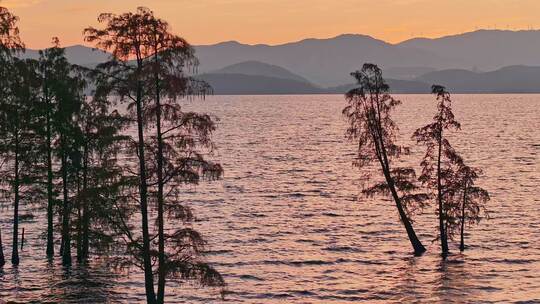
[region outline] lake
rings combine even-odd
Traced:
[[[468,229],[466,241],[468,248],[463,254],[459,252],[457,240],[451,243],[452,253],[445,262],[440,258],[438,242],[434,242],[438,230],[433,204],[415,218],[415,229],[428,250],[422,257],[414,257],[393,202],[385,198],[367,199],[359,196],[362,183],[359,173],[351,164],[355,146],[344,139],[345,121],[340,115],[345,102],[341,95],[312,95],[308,96],[215,96],[187,104],[186,108],[217,115],[221,120],[215,138],[218,148],[213,158],[221,162],[225,170],[224,180],[186,189],[185,200],[193,208],[198,219],[196,225],[206,236],[209,243],[208,260],[223,273],[228,284],[226,303],[398,303],[540,303],[540,171],[540,95],[453,95],[455,116],[462,124],[462,131],[451,137],[455,146],[471,164],[485,170],[479,184],[490,191],[492,198],[488,205],[490,219]],[[44,231],[39,231],[44,216],[20,224],[26,229],[26,241],[19,268],[13,269],[9,262],[0,273],[0,299],[22,302],[103,303],[136,303],[144,300],[144,284],[140,271],[113,274],[102,261],[93,261],[89,267],[61,268],[60,261],[46,262]],[[401,130],[400,142],[411,144],[410,136],[415,129],[429,122],[435,111],[434,98],[428,95],[396,95],[404,102],[393,115]],[[222,303],[218,291],[172,282],[168,286],[168,303]],[[5,254],[10,257],[11,208],[3,207],[0,218]],[[417,167],[424,149],[414,147],[412,154],[402,161]]]

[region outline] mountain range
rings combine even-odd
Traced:
[[[432,39],[417,38],[394,44],[363,35],[347,34],[327,39],[309,39],[278,45],[248,45],[233,41],[194,47],[201,64],[199,68],[200,76],[214,86],[215,94],[285,94],[330,93],[344,89],[352,80],[349,73],[360,68],[364,62],[376,63],[381,67],[395,92],[426,93],[432,83],[442,84],[457,92],[540,92],[540,52],[540,30],[519,31],[480,30],[472,32]],[[89,66],[105,61],[109,55],[101,51],[95,51],[87,47],[78,45],[66,48],[67,59],[72,63]],[[36,58],[39,52],[29,49],[23,57]]]
[[[388,43],[369,36],[348,34],[326,39],[310,39],[279,45],[248,45],[235,42],[226,42],[213,45],[196,47],[197,55],[201,62],[200,71],[209,72],[244,61],[257,61],[279,66],[292,71],[318,85],[325,86],[339,85],[350,81],[349,74],[366,62],[376,63],[384,70],[390,72],[400,68],[402,72],[410,72],[414,78],[427,69],[463,69],[481,71],[490,71],[513,65],[527,65],[536,66],[540,65],[540,30],[522,31],[480,30],[473,32],[433,39],[418,38],[395,44]],[[396,78],[391,72],[386,77]]]
[[[432,84],[438,84],[446,86],[452,93],[540,93],[540,67],[522,66],[510,66],[489,72],[477,72],[461,69],[452,69],[433,71],[411,79],[398,79],[386,78],[392,93],[429,93]],[[249,69],[244,73],[240,66],[250,66],[252,62],[248,63],[235,65],[235,73],[222,73],[218,72],[202,74],[198,76],[209,83],[214,89],[215,94],[235,95],[256,94],[343,94],[356,85],[352,83],[338,86],[324,87],[318,86],[308,82],[300,81],[296,77],[292,77],[290,72],[279,74],[271,73],[273,69],[265,70],[265,64],[258,62],[259,69],[257,74],[253,73]]]

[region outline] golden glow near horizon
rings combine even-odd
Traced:
[[[120,13],[133,10],[138,6],[145,6],[155,11],[156,15],[168,21],[175,31],[193,44],[209,44],[232,40],[250,44],[279,44],[309,38],[326,38],[345,33],[365,34],[393,43],[416,37],[437,37],[481,29],[540,29],[540,0],[331,0],[0,0],[0,5],[7,7],[20,18],[21,35],[29,48],[42,48],[50,45],[51,37],[58,36],[63,45],[83,44],[82,31],[86,26],[97,26],[96,16],[102,12]]]

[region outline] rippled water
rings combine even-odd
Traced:
[[[453,243],[453,253],[446,262],[441,260],[437,243],[430,243],[437,233],[433,207],[417,217],[415,227],[429,251],[421,257],[413,257],[406,235],[391,201],[384,199],[368,200],[358,196],[360,181],[356,170],[351,167],[354,147],[343,139],[345,125],[340,113],[345,103],[341,95],[326,96],[218,96],[188,105],[189,108],[215,114],[222,119],[216,137],[219,148],[216,158],[224,165],[226,172],[223,181],[187,189],[186,196],[199,218],[197,225],[206,235],[212,251],[207,258],[225,275],[229,287],[226,301],[232,303],[410,303],[540,303],[540,200],[537,195],[540,185],[540,95],[456,95],[454,105],[456,116],[462,122],[463,132],[452,140],[472,165],[482,167],[486,173],[480,184],[491,192],[490,219],[469,230],[467,251],[462,255]],[[18,270],[8,265],[0,272],[0,298],[22,302],[135,303],[144,300],[144,288],[140,272],[112,275],[98,260],[88,269],[64,269],[57,263],[43,260],[44,242],[36,224],[41,218],[22,224],[27,230],[27,240]],[[425,95],[402,95],[403,104],[395,114],[403,135],[402,140],[407,143],[413,130],[427,123],[434,114],[433,97]],[[170,283],[168,303],[221,303],[215,291]],[[1,221],[6,253],[9,259],[10,226],[6,213],[9,209],[3,211]],[[417,164],[423,151],[415,150],[409,162]]]

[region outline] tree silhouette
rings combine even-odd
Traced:
[[[9,74],[12,67],[14,58],[13,55],[18,52],[24,50],[24,45],[19,36],[19,30],[17,26],[18,18],[11,13],[7,8],[0,6],[0,103],[4,103],[6,98],[9,96]],[[5,260],[1,235],[1,230],[0,232],[0,267],[5,264]],[[4,130],[0,128],[0,136],[4,136]],[[0,168],[4,165],[4,161],[0,159]],[[4,116],[1,112],[0,115]]]
[[[184,113],[177,102],[178,98],[204,95],[208,93],[209,87],[206,83],[192,79],[184,74],[183,67],[193,67],[198,64],[192,48],[184,39],[171,33],[167,22],[155,17],[152,12],[147,10],[150,30],[149,39],[152,60],[148,64],[149,73],[153,78],[149,78],[149,85],[155,91],[154,102],[148,108],[150,122],[155,121],[155,137],[151,143],[156,161],[155,171],[157,188],[158,258],[159,262],[157,300],[158,304],[164,302],[166,276],[173,273],[181,273],[183,269],[198,267],[182,260],[186,254],[185,250],[165,251],[166,239],[181,244],[189,240],[193,249],[204,243],[199,234],[191,229],[185,229],[164,235],[165,210],[174,208],[182,212],[175,212],[183,222],[189,222],[192,218],[189,211],[175,198],[177,194],[174,188],[183,183],[197,183],[200,177],[212,179],[220,177],[222,172],[221,166],[207,162],[197,150],[201,148],[213,149],[210,137],[216,126],[210,116],[193,113]],[[208,279],[205,283],[221,285],[223,280],[217,272],[205,267]],[[196,255],[200,250],[196,249],[191,255]],[[185,272],[182,276],[189,277]]]
[[[61,207],[61,234],[60,253],[64,266],[72,263],[71,252],[71,227],[72,223],[71,218],[73,204],[72,200],[77,190],[76,175],[81,156],[79,146],[80,131],[76,123],[76,118],[80,111],[85,98],[84,91],[86,84],[83,76],[77,67],[70,64],[66,59],[64,49],[60,47],[57,39],[53,39],[54,46],[41,54],[42,85],[45,105],[47,155],[48,213],[48,243],[52,242],[51,231],[52,222],[51,197],[51,178],[52,156],[48,153],[53,152],[60,161]]]
[[[437,205],[437,213],[439,221],[439,237],[441,244],[441,251],[444,256],[449,252],[448,243],[448,227],[452,220],[450,213],[459,204],[456,200],[456,189],[453,185],[454,183],[455,151],[446,136],[446,131],[456,130],[460,130],[460,124],[456,121],[452,111],[450,95],[443,86],[433,85],[432,92],[436,97],[437,103],[437,112],[433,119],[433,122],[423,127],[416,130],[413,135],[417,142],[426,146],[426,152],[421,163],[422,169],[422,173],[419,179],[432,193],[436,197]]]
[[[142,244],[140,255],[143,260],[143,267],[145,275],[145,288],[148,303],[155,303],[156,299],[150,249],[150,241],[148,217],[148,196],[147,173],[145,158],[145,145],[143,113],[143,108],[145,100],[143,82],[143,63],[150,53],[148,48],[143,44],[144,36],[141,29],[147,22],[142,16],[143,12],[135,13],[126,13],[119,15],[105,13],[98,16],[98,22],[107,24],[104,29],[89,28],[85,29],[85,41],[96,43],[97,48],[112,51],[113,59],[96,67],[109,77],[102,78],[109,89],[117,94],[122,101],[130,100],[136,108],[137,135],[136,146],[139,163],[139,201],[141,216]],[[133,59],[133,63],[128,62]]]
[[[13,54],[20,51],[24,51],[24,44],[21,40],[19,34],[19,29],[16,23],[19,21],[18,17],[14,15],[6,8],[0,6],[0,57],[3,63],[11,58]]]
[[[80,132],[79,144],[81,157],[78,176],[80,187],[74,200],[77,208],[77,258],[80,263],[86,262],[89,257],[89,250],[92,241],[96,248],[102,249],[111,243],[114,237],[109,219],[114,210],[110,201],[115,201],[125,183],[121,167],[118,160],[120,152],[130,137],[121,134],[131,124],[129,119],[123,116],[116,110],[112,109],[113,102],[107,92],[97,89],[91,98],[87,98],[83,104],[77,120]],[[92,79],[91,71],[87,71],[90,80],[99,83],[99,79]]]
[[[46,157],[45,161],[47,197],[47,242],[46,253],[49,258],[54,254],[54,226],[53,217],[58,193],[54,190],[54,186],[53,155],[57,147],[58,131],[54,120],[57,116],[60,100],[62,93],[62,79],[66,70],[67,63],[63,49],[60,47],[58,38],[53,38],[53,46],[39,52],[39,72],[41,80],[42,102],[40,106],[42,119],[45,126],[43,133],[43,150]]]
[[[462,177],[462,193],[463,191],[462,205],[460,217],[460,250],[464,252],[465,248],[464,231],[465,223],[474,224],[480,221],[482,213],[487,214],[485,207],[485,205],[490,199],[489,193],[484,189],[475,185],[475,181],[479,176],[481,170],[464,165],[463,165],[459,173]]]
[[[449,239],[454,239],[456,234],[460,233],[460,250],[464,251],[465,247],[464,232],[466,222],[470,225],[479,223],[483,215],[488,215],[486,210],[485,205],[490,199],[488,191],[474,184],[482,173],[480,169],[468,166],[463,159],[455,150],[451,149],[448,153],[448,157],[453,167],[450,171],[452,175],[447,182],[447,193],[452,196],[451,202],[452,202],[451,208],[448,208],[448,218],[446,226]]]
[[[354,165],[362,170],[367,181],[372,174],[369,167],[373,163],[379,163],[385,181],[364,187],[363,193],[369,196],[377,194],[391,195],[397,207],[400,218],[404,225],[415,254],[419,255],[426,251],[416,234],[411,223],[411,216],[416,209],[423,206],[423,202],[426,198],[425,194],[417,193],[418,187],[414,184],[415,174],[414,169],[403,167],[394,167],[393,161],[398,159],[403,153],[408,153],[408,149],[397,144],[395,139],[398,129],[391,117],[392,110],[401,103],[389,94],[389,87],[383,78],[380,68],[373,64],[364,64],[361,70],[351,74],[356,80],[360,87],[350,90],[346,95],[348,105],[344,108],[343,113],[349,124],[346,134],[349,140],[354,141],[357,146],[357,154]]]
[[[199,233],[187,225],[193,218],[189,208],[181,204],[179,186],[188,183],[197,183],[201,178],[216,179],[222,174],[221,166],[206,161],[201,151],[211,152],[213,147],[210,137],[216,125],[209,115],[183,112],[177,98],[206,94],[209,86],[185,75],[183,69],[187,66],[194,66],[197,62],[192,49],[184,39],[170,33],[168,23],[155,17],[151,11],[145,8],[138,8],[136,13],[115,14],[101,14],[98,20],[106,25],[104,29],[89,28],[85,30],[86,40],[95,43],[97,48],[111,51],[113,56],[109,62],[99,65],[96,72],[101,81],[98,89],[116,94],[121,102],[128,102],[128,113],[137,124],[137,137],[133,142],[138,162],[138,177],[139,198],[127,194],[116,201],[118,207],[115,216],[112,220],[124,235],[128,252],[134,257],[133,261],[124,261],[123,264],[131,264],[141,267],[145,273],[145,288],[148,303],[164,303],[166,279],[173,276],[186,280],[196,280],[205,285],[223,285],[222,276],[200,258],[205,243]],[[138,238],[127,216],[134,213],[129,201],[138,202],[141,219],[142,240]],[[186,226],[176,230],[171,226],[165,234],[166,219],[184,222]],[[150,236],[150,219],[155,216],[158,235]],[[153,273],[157,273],[158,290],[156,295]],[[149,208],[149,203],[155,203],[156,211]],[[151,261],[157,260],[155,272]],[[148,135],[149,131],[154,131],[156,136]]]
[[[11,262],[15,265],[19,264],[18,244],[19,220],[19,210],[22,203],[28,204],[40,198],[39,187],[36,187],[39,176],[39,171],[34,163],[39,152],[36,148],[38,137],[36,130],[40,127],[34,112],[39,99],[39,80],[35,72],[37,64],[35,60],[21,60],[15,59],[9,75],[9,88],[10,96],[0,103],[0,111],[3,115],[2,120],[3,136],[0,140],[0,153],[8,163],[8,171],[3,175],[9,177],[4,180],[12,191],[6,196],[13,200],[13,229]]]

